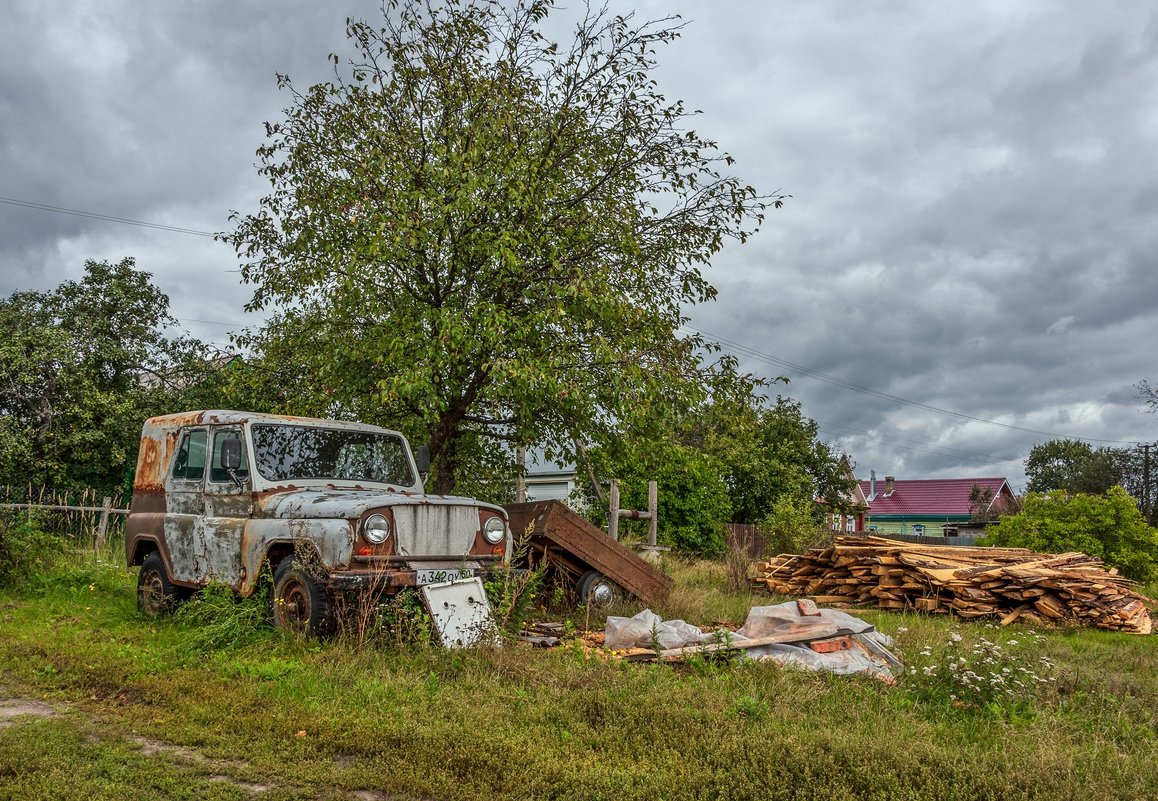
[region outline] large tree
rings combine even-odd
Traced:
[[[544,444],[553,455],[572,456],[575,441],[598,442],[634,415],[703,398],[704,342],[678,335],[683,309],[716,294],[700,270],[728,239],[743,240],[759,226],[767,199],[724,171],[733,159],[688,127],[694,112],[660,94],[652,77],[656,50],[679,36],[678,20],[644,22],[589,9],[565,42],[551,41],[543,31],[554,4],[548,0],[433,0],[389,1],[377,23],[347,21],[353,57],[334,56],[334,80],[300,90],[284,75],[278,81],[293,97],[280,122],[267,123],[268,141],[257,151],[272,188],[254,214],[234,214],[236,228],[226,237],[241,257],[243,277],[257,287],[249,308],[275,311],[268,326],[241,339],[259,353],[292,359],[299,382],[282,401],[295,410],[351,416],[393,424],[428,441],[435,463],[435,490],[451,491],[467,451],[496,451],[499,441]]]
[[[1102,493],[1121,482],[1120,468],[1114,455],[1108,448],[1096,449],[1084,441],[1067,439],[1055,439],[1033,447],[1024,464],[1028,481],[1027,492],[1046,492],[1059,489],[1069,492]]]
[[[168,313],[168,298],[151,283],[149,274],[136,269],[132,258],[115,263],[88,261],[80,281],[67,281],[49,292],[20,291],[0,301],[0,484],[31,484],[61,487],[89,487],[110,491],[125,488],[134,468],[141,425],[146,416],[164,411],[176,411],[187,402],[220,397],[210,386],[216,376],[203,345],[189,338],[167,338],[164,330],[176,322]]]

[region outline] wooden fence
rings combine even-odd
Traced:
[[[726,544],[729,551],[746,551],[752,559],[759,559],[765,555],[766,542],[757,524],[752,524],[726,523],[727,535]]]
[[[102,548],[107,545],[111,536],[123,533],[124,518],[129,514],[127,499],[103,494],[94,489],[65,490],[37,487],[0,486],[0,508],[26,512],[30,518],[34,516],[41,525],[54,531],[75,537],[93,537],[95,546]]]

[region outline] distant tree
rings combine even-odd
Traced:
[[[685,550],[714,554],[723,547],[724,522],[768,523],[772,518],[777,531],[786,532],[803,513],[811,521],[794,536],[811,541],[827,509],[846,510],[852,484],[836,456],[818,437],[818,424],[802,415],[800,403],[780,396],[769,407],[757,393],[763,383],[746,376],[715,382],[713,395],[683,417],[664,419],[647,430],[636,430],[587,452],[592,476],[627,479],[630,503],[644,503],[647,479],[659,481],[661,532],[669,530],[670,543]]]
[[[804,415],[799,402],[778,395],[772,406],[760,404],[751,409],[747,416],[737,415],[733,422],[732,446],[726,453],[727,470],[726,479],[732,504],[733,522],[759,523],[763,521],[783,498],[793,498],[811,510],[818,523],[826,512],[848,512],[849,494],[855,485],[840,464],[839,456],[819,437],[818,423]]]
[[[273,310],[268,325],[241,337],[261,361],[292,376],[279,405],[390,424],[429,444],[434,461],[433,489],[450,492],[478,453],[509,453],[509,444],[540,443],[554,456],[572,458],[575,442],[603,443],[630,418],[697,404],[712,368],[701,337],[680,335],[683,309],[716,295],[700,269],[730,239],[744,241],[759,225],[767,201],[726,171],[733,159],[688,127],[693,113],[660,94],[652,77],[656,49],[678,37],[681,24],[671,19],[642,23],[589,8],[568,42],[551,42],[542,31],[554,4],[548,0],[390,0],[376,23],[349,21],[347,31],[355,53],[346,66],[334,55],[335,79],[300,91],[283,75],[277,80],[293,97],[283,121],[267,124],[268,142],[257,153],[272,188],[255,214],[235,215],[236,228],[226,237],[242,259],[242,276],[257,287],[249,308]]]
[[[134,467],[142,422],[151,414],[179,410],[197,392],[220,396],[205,388],[216,379],[204,345],[189,338],[167,339],[163,330],[177,322],[168,314],[168,298],[150,282],[149,274],[135,269],[134,260],[127,258],[118,263],[88,261],[81,281],[68,281],[49,292],[17,292],[0,301],[0,483],[84,487],[111,490],[126,487]]]
[[[1141,380],[1135,387],[1138,391],[1138,396],[1148,408],[1149,413],[1158,413],[1158,387],[1153,386],[1146,380]]]
[[[1046,492],[1057,489],[1075,492],[1079,483],[1086,483],[1083,475],[1094,456],[1094,449],[1087,443],[1079,440],[1055,439],[1033,447],[1025,463],[1025,471],[1028,479],[1027,492]],[[1105,487],[1101,491],[1113,485],[1112,482]]]
[[[1063,490],[1069,493],[1103,494],[1115,486],[1121,486],[1134,498],[1149,521],[1154,523],[1156,502],[1158,498],[1158,470],[1151,469],[1146,463],[1147,456],[1142,449],[1134,447],[1119,448],[1107,447],[1095,448],[1079,440],[1057,439],[1033,447],[1025,463],[1026,476],[1029,480],[1027,490],[1031,492],[1047,492],[1053,490]]]
[[[730,504],[720,465],[710,454],[671,440],[643,444],[641,440],[633,440],[634,447],[594,448],[589,455],[595,475],[620,479],[621,508],[644,509],[647,504],[647,482],[655,479],[658,485],[658,529],[662,544],[672,546],[684,552],[715,556],[723,550],[725,525],[730,518]],[[606,507],[596,506],[594,517],[598,523],[606,523]]]
[[[1127,577],[1140,581],[1148,581],[1158,577],[1158,530],[1148,525],[1134,501],[1122,487],[1113,487],[1103,495],[1069,494],[1061,490],[1028,494],[1021,513],[1005,517],[989,528],[978,544],[1008,547],[1020,547],[1047,553],[1077,551],[1101,558],[1109,565],[1116,567]]]
[[[970,502],[970,522],[975,525],[984,525],[999,520],[1002,515],[1013,514],[1020,510],[1021,504],[1019,498],[1004,496],[995,500],[996,494],[993,489],[975,484],[971,489],[969,498]]]

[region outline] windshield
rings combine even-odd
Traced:
[[[415,483],[411,462],[401,436],[373,432],[332,429],[294,425],[259,424],[252,426],[255,468],[263,478],[271,481],[328,480],[382,483],[408,487]]]

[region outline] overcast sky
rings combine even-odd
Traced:
[[[784,393],[799,400],[830,443],[851,456],[862,479],[872,470],[902,478],[1007,476],[1017,490],[1025,483],[1021,464],[1031,447],[1056,435],[1122,444],[1158,440],[1158,417],[1145,414],[1132,385],[1158,374],[1158,2],[1130,2],[668,2],[615,2],[611,9],[648,19],[679,12],[689,23],[681,39],[658,53],[663,92],[703,111],[696,127],[737,158],[736,173],[762,191],[782,190],[794,196],[748,244],[721,252],[707,274],[720,291],[716,302],[691,310],[691,327],[722,340],[748,371],[792,378]],[[266,188],[253,165],[266,120],[276,120],[289,97],[276,89],[274,72],[288,73],[301,87],[327,77],[327,53],[345,51],[344,19],[379,15],[374,0],[251,2],[8,2],[0,33],[0,295],[80,277],[85,259],[133,258],[171,298],[173,312],[193,335],[227,346],[229,331],[250,322],[232,249],[210,238],[40,210],[5,202],[12,199],[199,231],[224,231],[229,209],[252,211]]]

